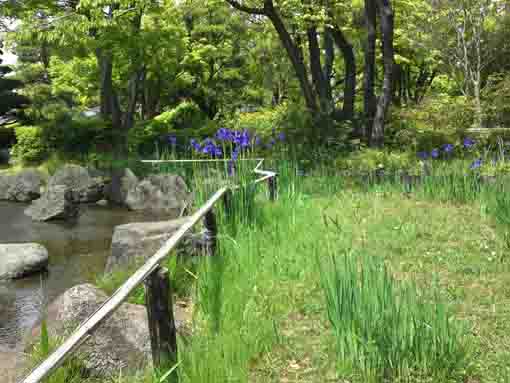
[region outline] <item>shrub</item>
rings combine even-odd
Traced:
[[[235,129],[242,130],[246,129],[253,132],[257,132],[261,136],[267,136],[271,135],[272,129],[276,127],[278,116],[278,112],[274,109],[264,109],[254,112],[250,112],[240,113],[234,127]]]
[[[371,172],[377,169],[383,169],[394,172],[412,169],[418,164],[414,154],[405,152],[391,152],[374,149],[365,149],[352,154],[350,157],[337,159],[336,163],[337,167],[357,173],[362,173]]]
[[[189,101],[184,101],[174,108],[164,112],[149,121],[138,123],[129,133],[128,139],[130,151],[137,153],[144,154],[153,153],[158,146],[165,145],[165,138],[169,135],[175,135],[176,137],[195,136],[201,137],[202,136],[212,135],[216,129],[216,123],[208,119],[206,115],[202,112],[196,103]]]
[[[44,126],[44,137],[46,141],[51,147],[56,149],[60,152],[71,155],[76,154],[85,154],[96,150],[99,145],[106,143],[111,144],[113,136],[111,126],[109,123],[97,117],[93,118],[77,117],[72,118],[69,116],[49,123]]]
[[[443,94],[439,94],[424,101],[423,103],[411,108],[401,109],[394,109],[390,124],[387,130],[387,138],[386,143],[391,147],[398,149],[405,148],[417,151],[427,151],[446,143],[453,143],[466,135],[465,131],[472,126],[473,120],[473,108],[469,100],[464,97],[453,97]]]
[[[36,126],[20,126],[15,129],[16,139],[16,143],[12,149],[12,154],[14,158],[24,163],[37,162],[43,160],[47,153],[47,148],[42,129]]]

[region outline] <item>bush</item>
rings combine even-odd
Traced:
[[[207,118],[207,117],[200,109],[196,103],[188,101],[184,101],[173,109],[166,111],[149,121],[137,124],[129,133],[128,139],[130,151],[140,154],[151,154],[155,151],[156,147],[166,144],[165,140],[168,135],[174,135],[177,137],[184,137],[195,136],[200,137],[214,134],[217,127],[215,123]]]
[[[235,123],[233,128],[239,130],[243,130],[245,129],[256,133],[261,136],[267,136],[271,135],[273,128],[276,128],[278,117],[278,113],[276,109],[264,109],[254,112],[250,112],[240,113]]]
[[[16,143],[12,149],[12,156],[21,162],[26,163],[42,161],[44,159],[48,152],[42,129],[36,126],[20,126],[15,129],[16,139]]]
[[[342,169],[351,171],[355,173],[364,173],[371,172],[377,169],[384,169],[391,172],[397,172],[403,170],[407,170],[414,169],[417,165],[416,155],[412,153],[402,152],[391,152],[374,149],[366,149],[354,153],[351,157],[337,159],[336,166]]]
[[[466,135],[466,130],[472,126],[473,120],[473,108],[470,102],[464,97],[453,97],[443,94],[439,94],[412,108],[400,109],[394,109],[390,124],[387,129],[387,138],[386,142],[388,146],[397,149],[405,148],[410,150],[419,151],[428,151],[441,145],[447,143],[454,143]]]
[[[86,154],[96,150],[103,145],[111,145],[113,134],[111,126],[109,123],[99,118],[74,117],[66,116],[66,117],[47,124],[44,127],[43,131],[45,140],[49,146],[56,149],[60,152],[70,155],[79,154]]]

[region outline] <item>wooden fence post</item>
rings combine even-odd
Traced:
[[[173,312],[172,292],[171,292],[168,269],[158,266],[150,276],[145,281],[145,290],[146,306],[148,317],[153,363],[154,368],[164,373],[177,364],[177,352],[176,329]],[[177,374],[175,370],[169,377],[169,382],[177,382]]]
[[[276,174],[275,176],[268,178],[269,195],[269,199],[274,202],[277,198],[278,189],[277,186],[277,179]]]
[[[205,248],[207,255],[211,256],[215,255],[216,251],[217,243],[217,233],[218,231],[216,218],[214,213],[211,208],[206,214],[204,218],[204,223],[205,231],[204,235],[205,243]]]
[[[231,215],[232,213],[232,196],[233,198],[232,190],[228,189],[223,196],[223,201],[225,214],[227,217]]]

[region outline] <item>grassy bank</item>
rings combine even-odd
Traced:
[[[272,203],[263,198],[264,189],[244,195],[234,215],[229,217],[219,208],[219,252],[216,258],[177,262],[175,256],[168,261],[179,295],[190,300],[194,308],[193,337],[179,343],[179,363],[177,370],[181,382],[357,382],[402,381],[425,382],[505,382],[509,377],[510,311],[506,309],[510,296],[509,237],[505,220],[507,201],[498,186],[481,186],[463,178],[428,181],[410,191],[398,184],[387,183],[361,187],[356,182],[328,176],[297,178],[290,163],[284,163],[281,168],[279,201]],[[102,280],[102,287],[111,292],[126,276],[118,275]],[[155,381],[150,370],[138,376],[118,379],[123,382]],[[134,302],[143,303],[143,293],[141,289],[131,297]],[[63,382],[58,376],[51,383]]]

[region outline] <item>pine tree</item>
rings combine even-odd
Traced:
[[[28,103],[28,99],[21,95],[16,93],[15,90],[19,88],[23,85],[21,81],[14,79],[5,77],[7,74],[12,72],[12,69],[8,66],[2,64],[3,61],[0,57],[0,117]],[[4,55],[2,50],[3,45],[0,40],[0,56]]]

